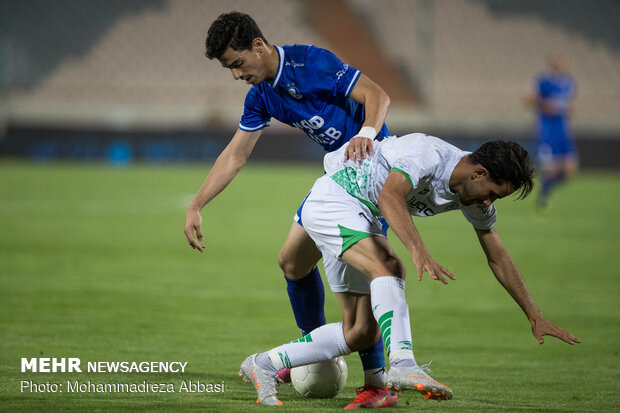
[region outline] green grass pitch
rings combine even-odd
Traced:
[[[77,164],[40,164],[3,160],[0,167],[0,411],[195,411],[248,412],[268,409],[255,404],[254,388],[238,379],[237,370],[244,357],[299,337],[276,258],[298,205],[321,172],[320,165],[302,166],[251,163],[213,203],[203,210],[206,250],[202,255],[188,247],[182,232],[186,207],[208,171],[209,165],[158,166],[137,165],[126,168]],[[432,360],[433,376],[454,389],[454,399],[446,403],[426,402],[417,394],[405,394],[396,409],[439,412],[611,412],[620,410],[620,207],[620,176],[610,173],[584,173],[554,194],[552,208],[544,218],[534,214],[534,200],[499,200],[498,230],[546,317],[575,334],[584,343],[573,347],[548,337],[543,346],[537,344],[520,309],[493,278],[471,227],[458,212],[415,221],[433,257],[458,277],[446,287],[429,279],[417,282],[410,258],[392,235],[393,244],[408,267],[407,297],[411,307],[415,356],[420,363]],[[87,361],[187,361],[184,374],[20,373],[21,357],[77,357]],[[173,383],[177,391],[170,393],[36,393],[19,390],[22,379],[40,383],[88,382],[99,383]],[[362,379],[358,355],[350,355],[348,386],[333,400],[305,400],[286,384],[279,387],[285,411],[306,412],[340,411],[352,398]],[[178,392],[181,382],[225,383],[224,393]],[[336,301],[327,288],[326,314],[329,322],[340,320]]]

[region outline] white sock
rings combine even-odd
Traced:
[[[414,365],[416,365],[412,350],[411,330],[408,305],[405,298],[405,282],[400,278],[392,276],[383,276],[374,279],[371,283],[371,303],[373,310],[373,314],[379,324],[384,342],[384,346],[387,352],[391,366],[393,361],[407,360],[406,364],[410,364],[412,359]]]
[[[299,366],[332,359],[338,356],[343,356],[351,353],[345,341],[344,335],[341,322],[324,325],[312,331],[305,336],[290,343],[279,346],[267,352],[268,355],[277,370]]]
[[[275,374],[279,371],[278,370],[271,361],[271,360],[266,352],[265,352],[257,354],[255,360],[256,364],[263,369],[271,372]]]
[[[386,384],[385,383],[385,367],[372,369],[364,370],[364,385],[371,385],[380,388],[385,388]]]

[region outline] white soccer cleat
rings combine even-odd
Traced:
[[[265,405],[276,406],[281,406],[282,402],[277,399],[276,383],[277,383],[276,373],[272,373],[263,369],[256,364],[255,359],[257,354],[253,354],[245,359],[241,365],[239,374],[244,381],[250,381],[254,386],[258,394],[257,403]]]
[[[443,384],[434,380],[419,366],[411,367],[391,367],[386,376],[387,388],[395,392],[407,390],[412,390],[417,391],[423,395],[425,400],[433,399],[438,401],[451,399],[453,397],[452,390]]]

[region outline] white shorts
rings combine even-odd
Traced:
[[[326,276],[332,292],[349,292],[363,294],[370,294],[370,279],[356,269],[345,263],[339,257],[350,247],[362,239],[371,236],[378,236],[385,237],[381,223],[364,204],[346,192],[346,190],[336,183],[329,176],[325,175],[316,181],[301,209],[301,218],[303,226],[323,255]]]

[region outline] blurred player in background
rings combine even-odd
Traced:
[[[190,245],[202,252],[201,210],[227,186],[246,162],[256,143],[273,117],[289,125],[300,129],[329,152],[343,147],[347,158],[360,159],[372,154],[373,139],[390,135],[384,122],[390,101],[384,90],[358,70],[345,64],[327,50],[305,45],[281,46],[270,45],[252,18],[245,13],[233,12],[218,16],[209,29],[206,41],[206,54],[209,59],[217,59],[223,67],[230,70],[235,80],[241,79],[252,86],[246,96],[244,109],[238,129],[230,142],[220,155],[187,210],[185,226],[185,234]],[[304,335],[325,324],[324,308],[324,290],[317,264],[322,255],[304,229],[300,217],[296,216],[278,259],[287,283],[287,289],[296,320]],[[398,401],[385,387],[385,358],[381,338],[368,347],[359,349],[365,375],[365,384],[349,407],[388,407]],[[289,369],[284,369],[279,375],[285,380]]]
[[[577,172],[578,164],[578,156],[570,127],[570,118],[573,112],[573,103],[576,92],[576,86],[574,80],[566,71],[566,59],[561,55],[554,55],[549,58],[550,72],[543,74],[536,78],[533,90],[526,100],[537,112],[537,151],[539,166],[542,172],[542,185],[537,201],[537,208],[542,209],[547,207],[549,197],[554,186],[573,176]]]
[[[322,326],[310,333],[306,339],[282,345],[266,352],[249,356],[242,364],[240,373],[255,384],[260,404],[281,405],[276,395],[276,374],[283,366],[294,367],[347,354],[366,345],[382,334],[390,365],[386,380],[387,386],[395,391],[412,390],[422,393],[426,399],[452,399],[452,390],[434,380],[417,364],[413,354],[409,309],[405,296],[405,267],[395,253],[382,230],[382,225],[378,218],[382,216],[409,252],[418,272],[418,281],[426,271],[433,279],[448,284],[444,276],[454,280],[454,275],[435,261],[428,251],[410,216],[424,217],[459,209],[472,225],[494,275],[525,313],[536,339],[542,344],[544,335],[554,336],[570,344],[580,343],[570,333],[545,319],[530,294],[524,280],[494,227],[497,216],[493,201],[516,193],[519,199],[526,197],[533,187],[532,177],[533,171],[527,151],[516,143],[501,141],[486,142],[473,153],[463,151],[435,137],[418,133],[397,137],[378,139],[374,144],[374,156],[363,161],[345,160],[344,148],[326,155],[324,161],[326,174],[316,181],[302,208],[302,217],[307,231],[323,253],[327,279],[341,306],[343,321]],[[340,265],[358,268],[355,272],[340,271]]]

